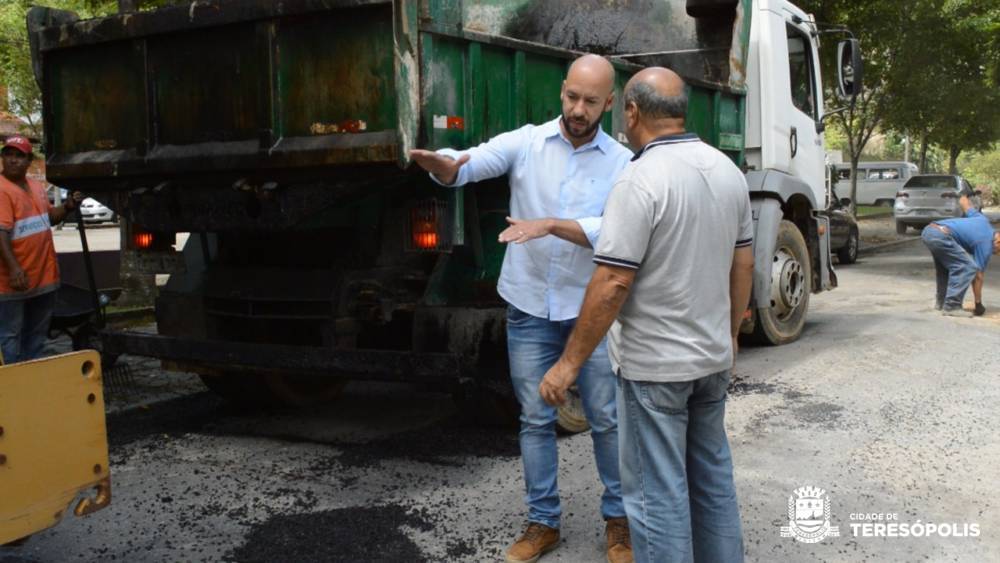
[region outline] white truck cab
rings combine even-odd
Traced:
[[[818,213],[826,207],[828,173],[824,143],[824,101],[819,59],[820,33],[813,17],[785,0],[756,0],[752,4],[746,87],[746,163],[756,226],[753,317],[743,328],[765,343],[780,344],[797,339],[803,327],[810,293],[836,287],[836,276],[832,268],[828,219]],[[841,43],[838,54],[838,87],[843,97],[852,100],[860,89],[861,65],[857,42],[852,39]]]

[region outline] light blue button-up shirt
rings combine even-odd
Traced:
[[[453,187],[509,174],[511,198],[510,205],[511,216],[518,219],[536,219],[549,217],[577,220],[593,247],[598,239],[605,202],[614,182],[632,156],[631,152],[600,129],[590,143],[575,148],[563,135],[558,118],[540,125],[530,125],[496,136],[487,142],[466,151],[443,149],[437,152],[457,159],[464,154],[470,154],[470,160],[462,166]],[[506,302],[531,315],[555,321],[573,319],[578,316],[586,287],[595,268],[592,250],[552,236],[547,236],[519,244],[507,245],[497,291]]]

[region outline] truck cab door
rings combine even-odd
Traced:
[[[764,168],[772,168],[786,172],[802,180],[810,186],[818,206],[822,206],[825,198],[825,152],[822,133],[817,132],[817,122],[822,114],[822,91],[818,73],[819,64],[816,40],[803,12],[781,0],[764,0],[759,3],[758,17],[760,49],[760,63],[762,164]]]

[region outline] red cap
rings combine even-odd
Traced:
[[[12,136],[4,142],[3,148],[11,147],[16,149],[26,155],[30,155],[32,152],[32,146],[29,140],[22,136]]]

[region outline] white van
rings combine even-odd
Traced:
[[[857,205],[874,205],[892,207],[895,201],[895,195],[909,178],[918,173],[918,167],[913,163],[897,161],[885,162],[860,162],[858,166]],[[836,164],[837,171],[838,191],[844,198],[849,195],[851,164]]]

